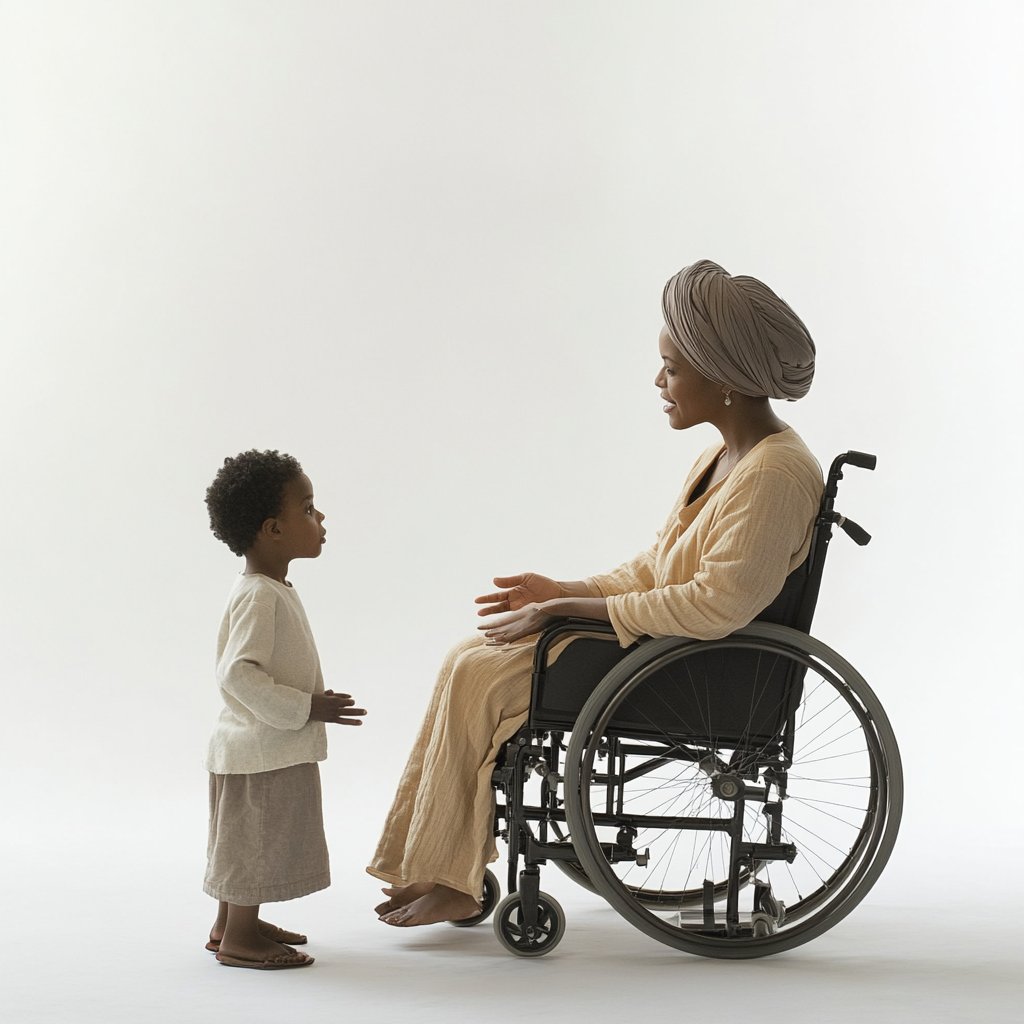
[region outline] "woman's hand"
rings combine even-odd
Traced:
[[[572,616],[608,621],[605,598],[591,598],[589,589],[583,581],[561,583],[535,573],[527,573],[515,576],[494,578],[495,586],[509,589],[476,598],[474,603],[486,605],[477,614],[481,616],[500,616],[479,627],[491,646],[501,646],[543,630],[553,618]]]
[[[498,577],[493,580],[494,585],[503,589],[498,592],[476,598],[475,603],[487,606],[479,610],[478,615],[485,616],[522,609],[527,605],[542,603],[562,596],[563,588],[558,582],[535,573],[526,573],[508,577]]]
[[[344,716],[366,716],[366,710],[353,707],[355,702],[349,694],[335,694],[333,690],[327,690],[320,694],[312,693],[308,721],[319,721],[327,723],[356,726],[360,726],[362,722],[358,717],[341,717]]]
[[[487,624],[478,627],[487,639],[489,646],[502,646],[527,636],[540,632],[557,613],[546,610],[547,604],[531,603],[499,615]]]

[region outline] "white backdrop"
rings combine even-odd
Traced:
[[[81,871],[130,857],[201,875],[205,824],[204,744],[219,704],[211,673],[215,629],[238,562],[208,532],[202,494],[224,456],[252,446],[294,453],[312,477],[330,538],[321,560],[293,565],[331,687],[351,691],[372,710],[363,730],[334,730],[324,783],[336,864],[365,863],[442,652],[476,624],[471,600],[498,573],[533,570],[568,579],[609,568],[649,543],[709,433],[669,431],[653,383],[661,285],[681,266],[703,256],[764,280],[794,305],[819,344],[817,383],[806,401],[779,409],[825,463],[847,447],[877,453],[877,473],[849,472],[838,505],[876,536],[866,550],[836,538],[814,632],[860,666],[889,709],[907,764],[907,806],[902,840],[878,899],[929,899],[927,881],[1005,860],[1024,840],[1005,793],[1022,749],[991,727],[1020,721],[1020,439],[1022,7],[1008,0],[831,2],[334,2],[30,0],[0,3],[2,366],[0,380],[7,579],[0,610],[6,853],[17,864],[58,856]],[[366,886],[359,876],[339,870],[336,886]]]

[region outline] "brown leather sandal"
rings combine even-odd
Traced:
[[[215,957],[220,963],[226,966],[264,970],[272,970],[296,968],[309,966],[315,962],[314,958],[303,953],[292,950],[292,952],[280,954],[261,960],[232,957],[218,952]]]

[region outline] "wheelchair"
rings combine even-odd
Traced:
[[[860,546],[871,536],[833,508],[844,465],[874,470],[875,456],[849,451],[832,462],[806,561],[790,574],[781,593],[752,623],[722,639],[646,638],[623,651],[608,622],[562,619],[545,629],[536,648],[529,719],[500,754],[491,779],[496,791],[495,833],[508,843],[508,893],[502,901],[494,873],[486,871],[481,914],[457,925],[475,925],[492,914],[497,939],[513,954],[533,958],[553,951],[565,931],[565,914],[556,900],[540,890],[540,867],[550,861],[578,884],[604,898],[620,915],[645,934],[678,950],[713,958],[754,958],[782,952],[817,937],[852,911],[879,877],[895,844],[902,808],[902,772],[898,746],[884,710],[865,680],[846,660],[809,634],[833,526],[838,525]]]

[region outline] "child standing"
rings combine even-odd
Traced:
[[[272,451],[251,450],[226,460],[205,495],[213,534],[245,559],[245,568],[230,595],[218,637],[217,678],[224,704],[208,748],[206,767],[210,773],[210,826],[204,891],[221,902],[207,946],[223,965],[260,969],[281,969],[311,965],[313,958],[292,948],[308,940],[258,919],[260,904],[293,899],[330,885],[328,857],[323,828],[318,764],[327,754],[325,723],[360,726],[365,710],[354,708],[352,697],[325,689],[316,648],[300,599],[285,578],[291,559],[318,557],[325,541],[324,516],[314,506],[312,485],[295,458]]]

